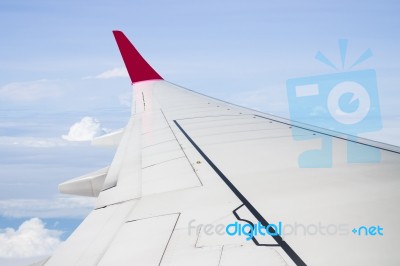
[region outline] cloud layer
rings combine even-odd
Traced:
[[[85,217],[94,207],[96,199],[84,197],[74,197],[60,196],[60,197],[49,199],[12,199],[0,200],[0,212],[2,216],[18,218],[23,217],[40,217],[44,218],[65,217]]]
[[[41,256],[51,254],[61,242],[60,238],[62,231],[46,229],[44,223],[38,218],[33,218],[22,223],[17,230],[10,228],[0,229],[0,258],[24,258]]]
[[[84,79],[107,79],[124,77],[128,77],[128,73],[125,67],[121,67],[119,68],[114,68],[110,70],[105,71],[95,76],[90,76],[82,78]]]
[[[24,137],[4,137],[0,136],[0,146],[19,146],[35,148],[44,148],[63,147],[67,146],[76,145],[75,143],[71,143],[67,141],[63,140],[59,138],[46,138]]]
[[[70,127],[69,132],[67,135],[63,135],[62,138],[69,141],[90,141],[94,138],[103,134],[107,133],[107,130],[103,128],[102,127],[98,120],[95,119],[91,117],[85,116],[87,117],[82,118],[81,121],[76,123]]]
[[[0,99],[13,101],[14,102],[33,102],[41,99],[48,98],[54,98],[60,96],[62,93],[59,87],[58,81],[42,79],[42,80],[31,81],[27,82],[12,82],[0,87]]]

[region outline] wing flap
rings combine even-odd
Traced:
[[[64,265],[96,265],[101,259],[104,253],[110,246],[110,244],[126,221],[126,218],[135,206],[136,201],[131,201],[109,206],[92,211],[88,216],[69,238],[66,242],[63,242],[46,264],[55,266]]]
[[[124,130],[125,129],[119,129],[118,131],[112,132],[108,134],[97,137],[92,140],[92,145],[102,147],[117,147],[119,144],[123,136]]]
[[[160,265],[162,259],[167,245],[172,234],[179,217],[179,214],[170,214],[160,216],[143,218],[138,220],[128,221],[124,224],[105,253],[98,265],[119,265],[123,266],[134,265],[143,265],[145,266]]]
[[[72,179],[62,183],[58,187],[60,192],[66,194],[78,195],[79,196],[97,197],[102,189],[109,167],[106,167],[79,177]]]

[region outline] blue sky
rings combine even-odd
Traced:
[[[87,142],[71,142],[62,138],[74,124],[86,117],[90,117],[89,124],[77,124],[94,134],[124,127],[129,115],[130,82],[123,71],[123,64],[111,32],[115,29],[123,30],[145,57],[165,79],[205,94],[267,112],[289,117],[286,83],[287,79],[339,72],[314,59],[316,52],[321,51],[336,64],[341,65],[337,39],[345,38],[349,40],[345,69],[367,48],[372,50],[374,56],[351,70],[375,69],[377,76],[383,130],[367,135],[377,140],[400,145],[400,111],[398,104],[400,97],[400,16],[400,3],[396,1],[183,1],[59,1],[41,0],[37,1],[5,0],[0,3],[0,148],[0,234],[4,234],[6,228],[13,228],[15,237],[19,226],[26,220],[34,228],[41,228],[39,222],[29,220],[36,216],[46,223],[43,230],[63,231],[61,240],[65,239],[93,206],[93,201],[58,195],[57,185],[65,180],[108,165],[113,157],[113,150],[92,148]],[[0,259],[0,264],[16,264],[30,260],[9,252],[14,255]]]

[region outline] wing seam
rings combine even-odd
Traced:
[[[269,224],[265,219],[255,208],[233,184],[201,149],[188,134],[182,127],[177,120],[173,120],[175,124],[193,146],[207,162],[220,177],[231,190],[247,208],[262,225],[268,226]],[[275,240],[291,259],[297,266],[306,266],[306,264],[289,245],[283,240],[281,236],[272,236]]]

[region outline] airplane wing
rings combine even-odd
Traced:
[[[69,238],[41,265],[138,265],[149,266],[202,265],[217,266],[230,265],[398,265],[400,258],[398,247],[400,216],[400,157],[399,148],[299,123],[245,108],[203,95],[166,81],[146,62],[122,32],[114,30],[114,35],[133,84],[134,98],[131,117],[125,128],[95,140],[95,144],[118,147],[111,166],[65,182],[58,187],[62,193],[97,197],[96,207]],[[317,160],[325,156],[321,141],[330,138],[333,154],[331,167],[312,168],[299,166],[299,154],[309,153]],[[380,153],[380,162],[347,163],[348,145],[360,150],[359,156],[372,150]],[[305,137],[300,141],[292,135]]]

